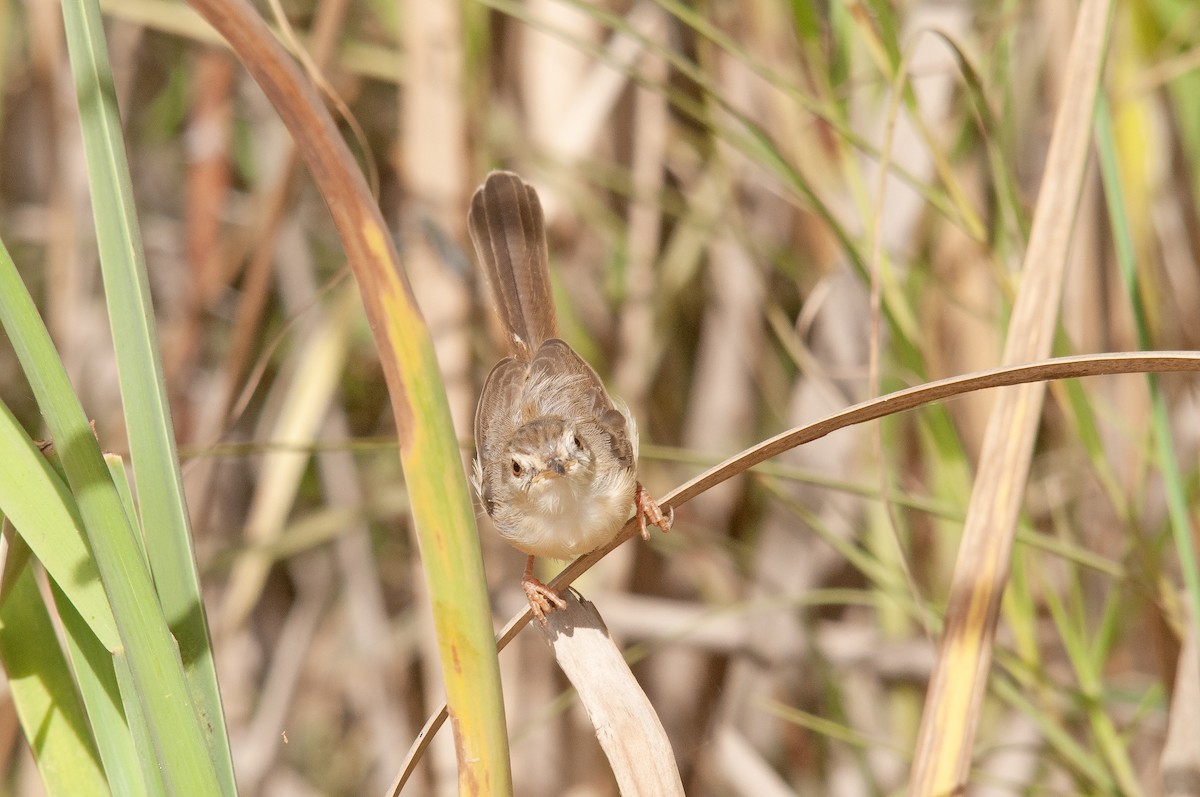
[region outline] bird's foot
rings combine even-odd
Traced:
[[[553,590],[534,576],[533,571],[533,558],[531,555],[527,561],[526,569],[521,581],[521,585],[529,603],[534,616],[544,628],[547,623],[545,615],[557,609],[565,609],[567,605],[566,601]]]
[[[669,531],[673,524],[675,515],[673,507],[668,507],[669,514],[664,515],[659,505],[644,487],[639,482],[636,486],[635,495],[635,504],[641,535],[644,540],[650,540],[649,525],[658,526],[664,533]]]

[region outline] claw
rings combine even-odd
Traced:
[[[556,609],[565,609],[567,605],[566,601],[553,590],[538,579],[533,574],[533,556],[529,556],[521,583],[522,588],[530,605],[533,615],[544,628],[547,624],[546,615]]]
[[[639,482],[636,487],[635,494],[635,502],[640,532],[643,539],[648,541],[650,537],[649,530],[650,525],[658,526],[664,533],[669,531],[673,525],[675,514],[673,507],[668,507],[669,515],[664,515],[659,505]]]

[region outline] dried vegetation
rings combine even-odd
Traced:
[[[881,393],[999,364],[1023,332],[1008,325],[1023,280],[1040,189],[1046,192],[1052,125],[1073,91],[1067,53],[1082,12],[1059,0],[885,3],[659,2],[292,2],[281,9],[326,89],[344,105],[343,129],[371,179],[430,328],[467,458],[473,401],[498,349],[464,230],[468,194],[490,167],[514,168],[541,187],[564,332],[642,419],[642,479],[657,495],[755,442]],[[243,795],[383,794],[420,726],[443,698],[433,636],[381,372],[331,221],[283,126],[240,66],[187,7],[167,0],[106,0],[104,7],[174,413],[240,789]],[[936,751],[916,741],[944,731],[925,703],[953,585],[1004,576],[1005,562],[959,552],[995,394],[980,393],[835,434],[792,451],[681,506],[671,535],[620,547],[577,583],[625,648],[670,737],[688,795],[896,794]],[[1166,794],[1200,776],[1195,726],[1182,718],[1200,690],[1179,542],[1194,534],[1200,426],[1195,376],[1147,377],[1129,374],[1051,386],[1021,481],[1010,577],[994,637],[983,633],[986,693],[965,752],[972,795]],[[1088,157],[1053,323],[1054,353],[1200,348],[1200,170],[1200,9],[1182,0],[1114,4],[1096,125],[1083,133]],[[106,448],[123,451],[124,431],[100,289],[73,94],[54,2],[0,3],[0,231],[33,291]],[[540,640],[525,633],[501,656],[516,794],[607,795],[615,789],[591,727]],[[497,623],[519,608],[520,557],[480,522]],[[454,793],[454,748],[443,730],[405,794]],[[0,706],[0,750],[13,794],[34,794],[11,711]],[[34,430],[39,420],[10,353],[0,349],[0,393]],[[1189,526],[1173,534],[1170,500],[1182,500]]]

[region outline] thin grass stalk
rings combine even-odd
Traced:
[[[172,0],[101,0],[100,7],[106,16],[188,41],[204,44],[228,46],[220,34],[197,14],[195,10]],[[349,74],[385,82],[396,83],[402,78],[404,57],[400,50],[353,38],[347,38],[339,44],[337,66]],[[304,46],[312,48],[315,44],[314,37],[301,35],[298,39]]]
[[[1197,558],[1186,494],[1179,468],[1165,400],[1155,374],[1147,375],[1151,398],[1152,410],[1151,420],[1155,443],[1155,456],[1163,481],[1171,530],[1179,563],[1190,602],[1190,617],[1193,635],[1200,640],[1200,563]],[[1099,101],[1095,121],[1095,131],[1110,223],[1113,230],[1116,257],[1135,323],[1139,347],[1145,350],[1151,346],[1148,309],[1138,284],[1136,260],[1118,165],[1110,108],[1102,96]]]
[[[1098,759],[1082,746],[1054,715],[1032,701],[1027,693],[1008,679],[999,678],[994,681],[993,688],[1000,699],[1015,708],[1034,722],[1045,741],[1047,747],[1081,782],[1084,793],[1099,794],[1117,794],[1117,786],[1111,775]]]
[[[1044,600],[1057,629],[1065,651],[1072,666],[1083,700],[1082,714],[1089,726],[1096,745],[1099,749],[1099,758],[1106,763],[1109,772],[1123,794],[1132,797],[1140,797],[1142,792],[1129,759],[1127,747],[1120,742],[1111,716],[1106,712],[1103,700],[1100,670],[1102,664],[1093,659],[1085,638],[1084,618],[1078,593],[1079,581],[1073,574],[1068,587],[1075,611],[1070,611],[1056,588],[1043,589]]]
[[[223,425],[231,422],[230,416],[240,414],[249,398],[248,391],[238,395],[244,376],[250,368],[255,353],[253,349],[259,337],[260,323],[268,300],[276,246],[285,213],[293,200],[293,187],[300,156],[293,143],[281,157],[281,167],[271,182],[256,191],[254,205],[261,209],[256,227],[253,231],[253,252],[244,270],[241,295],[232,327],[232,339],[223,365],[225,382],[223,386],[222,411],[216,420]],[[343,26],[347,0],[320,3],[312,23],[313,36],[310,42],[312,50],[307,62],[312,69],[319,70],[327,66]],[[290,30],[287,41],[297,41]],[[268,356],[269,352],[259,352],[259,358]],[[251,377],[248,382],[255,384],[257,380]]]
[[[415,303],[391,237],[363,177],[323,104],[258,16],[244,0],[193,0],[192,5],[221,32],[275,107],[302,152],[327,203],[357,281],[379,354],[397,427],[401,457],[437,630],[442,668],[455,731],[460,793],[505,795],[512,793],[507,737],[490,611],[473,507],[430,334]]]
[[[283,395],[277,400],[278,412],[264,436],[271,440],[300,442],[316,438],[343,375],[351,318],[359,305],[350,285],[340,287],[331,299],[333,306],[324,317],[321,325],[298,337],[298,344],[288,359],[284,377],[277,378],[272,392]],[[259,601],[273,562],[263,549],[278,541],[300,490],[302,479],[310,464],[310,454],[303,451],[264,453],[262,471],[248,509],[244,530],[245,542],[254,547],[236,560],[231,570],[217,620],[217,628],[227,631],[241,627]]]

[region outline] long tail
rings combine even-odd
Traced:
[[[486,270],[498,314],[509,336],[513,355],[529,360],[543,341],[557,336],[557,325],[549,274],[543,212],[536,191],[514,173],[497,171],[489,174],[485,182],[474,194],[468,218],[470,234],[479,258]]]

